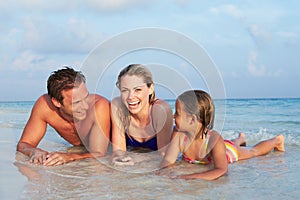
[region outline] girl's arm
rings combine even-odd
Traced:
[[[196,179],[198,178],[206,180],[213,180],[218,178],[222,176],[227,173],[228,169],[228,164],[226,156],[226,149],[223,138],[222,139],[221,135],[216,132],[213,133],[215,134],[211,136],[210,140],[214,138],[216,142],[209,142],[213,145],[211,152],[212,158],[214,161],[214,169],[209,170],[204,172],[178,176],[175,178],[190,179]]]

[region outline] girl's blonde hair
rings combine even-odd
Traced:
[[[121,80],[125,75],[142,77],[148,88],[149,87],[150,88],[152,84],[154,84],[151,72],[143,65],[139,64],[131,64],[125,68],[119,73],[117,83],[116,81],[116,85],[120,90],[121,86]],[[122,102],[121,104],[121,108],[119,112],[119,116],[124,126],[124,129],[126,133],[129,132],[127,131],[130,123],[130,114],[128,110],[124,104]],[[151,104],[155,101],[156,97],[155,95],[155,91],[153,91],[153,93],[149,95],[149,103]]]
[[[202,127],[198,134],[197,132],[196,138],[200,138],[200,134],[201,135],[203,139],[204,134],[206,136],[207,132],[213,128],[214,124],[214,117],[215,113],[214,104],[212,99],[209,94],[204,91],[200,90],[190,90],[183,93],[177,98],[183,106],[184,111],[188,113],[196,116],[198,121],[202,124]]]

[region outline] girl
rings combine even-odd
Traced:
[[[113,163],[120,162],[131,164],[133,164],[128,157],[124,157],[127,147],[140,147],[147,148],[154,151],[157,150],[164,152],[165,148],[169,143],[171,139],[173,119],[171,108],[168,103],[155,97],[154,85],[151,72],[144,66],[139,64],[132,64],[121,71],[116,84],[121,93],[121,96],[113,99],[111,104],[112,132],[113,154]]]
[[[240,146],[245,143],[245,136],[242,132],[238,138],[232,141],[227,140],[223,140],[222,136],[217,131],[212,130],[214,123],[214,105],[210,95],[203,91],[199,90],[192,90],[183,93],[176,99],[176,111],[174,116],[176,126],[171,143],[161,164],[162,168],[167,167],[175,163],[178,155],[181,151],[183,159],[184,159],[190,163],[207,164],[213,161],[214,167],[213,169],[204,172],[177,176],[174,178],[193,179],[198,178],[208,180],[216,179],[228,172],[228,164],[239,160],[248,159],[257,156],[263,155],[268,153],[274,149],[280,151],[284,151],[284,137],[280,134],[273,138],[261,142],[252,147],[246,147]]]

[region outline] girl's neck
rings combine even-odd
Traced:
[[[195,127],[191,127],[191,131],[187,132],[189,133],[188,136],[190,140],[191,138],[191,141],[194,140],[202,139],[202,134],[203,136],[204,134],[202,130],[202,125],[201,123],[197,123],[199,124],[195,125]],[[206,138],[204,137],[203,137],[204,140]]]

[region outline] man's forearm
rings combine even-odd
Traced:
[[[20,142],[17,144],[17,148],[16,150],[28,156],[32,156],[34,150],[38,149],[32,145],[29,144],[25,142]]]

